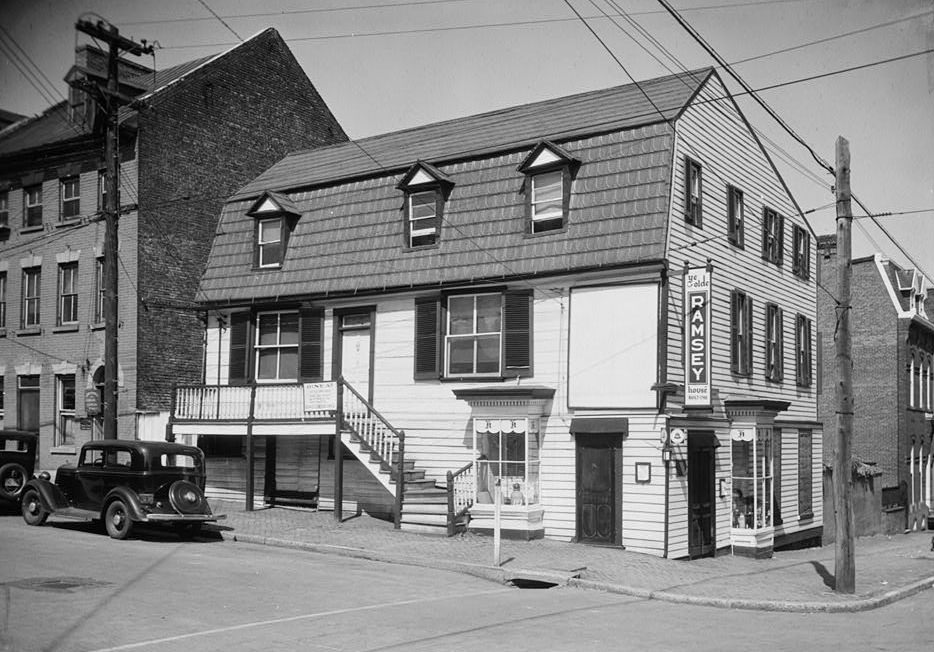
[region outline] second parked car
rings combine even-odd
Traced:
[[[205,475],[204,455],[199,448],[174,443],[118,440],[97,440],[83,445],[76,465],[64,465],[57,470],[54,483],[46,472],[25,484],[21,502],[23,519],[30,525],[42,525],[50,514],[81,519],[103,520],[108,534],[115,539],[125,539],[137,523],[170,524],[181,536],[194,536],[204,523],[224,518],[213,514],[204,495]]]

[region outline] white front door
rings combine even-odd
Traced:
[[[370,388],[372,333],[371,312],[345,314],[340,316],[340,373],[349,384],[363,397],[372,403]]]

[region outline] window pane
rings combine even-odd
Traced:
[[[426,192],[422,193],[417,193],[410,196],[410,215],[413,220],[432,217],[435,215],[436,203],[436,197],[434,192]]]
[[[449,326],[448,333],[454,335],[473,333],[473,316],[474,296],[466,296],[464,297],[451,297],[449,300]]]
[[[278,349],[264,349],[258,351],[257,378],[267,380],[276,379],[278,353]]]
[[[277,242],[280,240],[281,232],[281,222],[278,218],[274,220],[269,220],[261,221],[259,226],[260,230],[260,242],[263,243]]]
[[[500,338],[498,334],[493,336],[485,336],[477,338],[477,366],[476,373],[495,373],[499,371],[499,360],[500,358],[499,345]]]
[[[501,297],[498,295],[482,295],[477,297],[477,333],[483,333],[500,332],[501,325]]]
[[[545,219],[562,216],[563,212],[563,190],[562,186],[563,172],[557,171],[533,176],[532,219]]]
[[[276,345],[278,342],[278,314],[273,313],[271,314],[263,314],[259,315],[259,338],[258,342],[260,346]]]
[[[277,243],[272,244],[265,244],[260,246],[260,255],[259,266],[279,265],[282,261],[282,249],[281,244]]]
[[[283,380],[294,380],[298,378],[298,350],[296,346],[295,348],[280,349],[279,370],[278,379]]]
[[[474,343],[472,338],[449,340],[448,357],[448,361],[449,373],[453,375],[473,373],[473,365]]]
[[[282,313],[280,316],[280,344],[286,345],[289,344],[298,344],[299,340],[299,317],[298,313]]]
[[[61,378],[62,396],[62,409],[69,410],[74,410],[76,402],[75,380],[73,376],[69,376]]]

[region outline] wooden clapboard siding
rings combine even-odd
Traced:
[[[816,244],[811,237],[811,279],[805,282],[792,273],[792,224],[807,228],[795,205],[731,101],[707,101],[724,95],[722,84],[714,76],[677,122],[668,256],[674,261],[688,260],[693,265],[703,265],[708,258],[714,261],[711,352],[713,388],[721,398],[733,393],[792,402],[784,418],[814,420],[816,416],[816,381],[811,388],[797,388],[795,380],[795,317],[798,312],[812,320],[812,329],[816,329]],[[734,377],[730,370],[730,291],[736,287],[746,292],[753,300],[753,373],[747,378]],[[784,310],[784,382],[766,383],[764,349],[765,332],[764,311],[766,302],[774,302]],[[683,383],[682,340],[682,276],[676,272],[672,276],[669,296],[668,357],[668,380]],[[684,156],[701,162],[703,179],[703,212],[702,229],[687,224],[683,218]],[[761,260],[762,206],[769,206],[784,216],[784,264],[780,267]],[[738,249],[727,241],[727,184],[735,185],[745,193],[745,249]]]
[[[325,448],[326,453],[327,441],[326,437],[306,436],[285,436],[276,438],[276,491],[282,491],[312,493],[319,490],[320,476],[320,463],[321,449]]]
[[[211,457],[206,459],[206,486],[208,490],[214,489],[239,492],[245,491],[246,485],[247,462],[246,457]],[[254,441],[254,487],[256,496],[262,497],[265,479],[265,441],[263,437],[256,437]]]
[[[222,317],[209,314],[206,330],[204,383],[210,385],[222,385],[228,383],[229,373],[229,329],[226,327],[229,323],[229,314]],[[224,327],[220,327],[222,318]]]

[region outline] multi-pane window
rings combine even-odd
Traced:
[[[780,265],[783,263],[783,246],[784,218],[774,210],[769,208],[763,208],[763,217],[762,256],[764,260]]]
[[[494,375],[499,374],[500,370],[502,327],[502,299],[500,294],[455,295],[448,298],[446,341],[446,374],[451,376]]]
[[[58,325],[66,324],[77,323],[78,319],[78,301],[77,286],[78,262],[59,264],[59,275],[58,290],[59,294],[58,311]]]
[[[0,227],[9,226],[9,191],[0,191]]]
[[[697,227],[702,227],[702,169],[700,163],[689,158],[685,158],[685,221]]]
[[[80,180],[79,176],[73,176],[62,179],[60,183],[61,204],[60,215],[60,220],[66,220],[75,218],[80,215]]]
[[[739,290],[734,290],[731,294],[731,369],[734,374],[746,376],[752,373],[752,299],[745,293]]]
[[[105,297],[104,274],[104,258],[99,256],[96,260],[95,273],[94,311],[94,323],[100,323],[104,318],[104,303]]]
[[[41,268],[35,267],[23,269],[22,301],[22,327],[26,328],[40,325],[40,297],[41,275]]]
[[[810,273],[810,235],[807,230],[797,225],[793,226],[793,273],[805,280],[809,279]]]
[[[435,244],[438,240],[439,227],[438,192],[433,189],[428,191],[414,192],[407,194],[407,215],[408,247],[415,247]]]
[[[799,313],[796,318],[796,381],[798,386],[805,387],[811,386],[812,382],[812,321]]]
[[[24,227],[42,226],[42,184],[37,184],[23,188],[24,198]]]
[[[564,181],[565,173],[563,168],[530,176],[531,188],[531,197],[530,201],[531,213],[530,233],[539,233],[563,228],[565,216],[564,195]]]
[[[0,329],[5,328],[6,324],[7,288],[7,276],[6,272],[0,272]]]
[[[812,431],[808,429],[800,429],[798,440],[798,508],[799,518],[804,519],[813,517],[813,475],[812,462],[813,458],[812,443]]]
[[[56,422],[55,439],[56,445],[74,445],[76,395],[74,375],[58,375],[56,379]]]
[[[260,381],[298,380],[299,343],[299,312],[269,312],[257,314],[255,357],[256,379]]]
[[[742,191],[733,186],[728,186],[727,208],[728,216],[728,238],[731,243],[738,247],[743,248],[744,244],[744,197]]]
[[[282,245],[282,217],[274,217],[276,218],[257,220],[257,266],[262,267],[281,267],[284,249]]]
[[[781,308],[775,304],[769,303],[766,307],[766,348],[765,352],[766,366],[766,379],[777,383],[783,380],[783,317]]]

